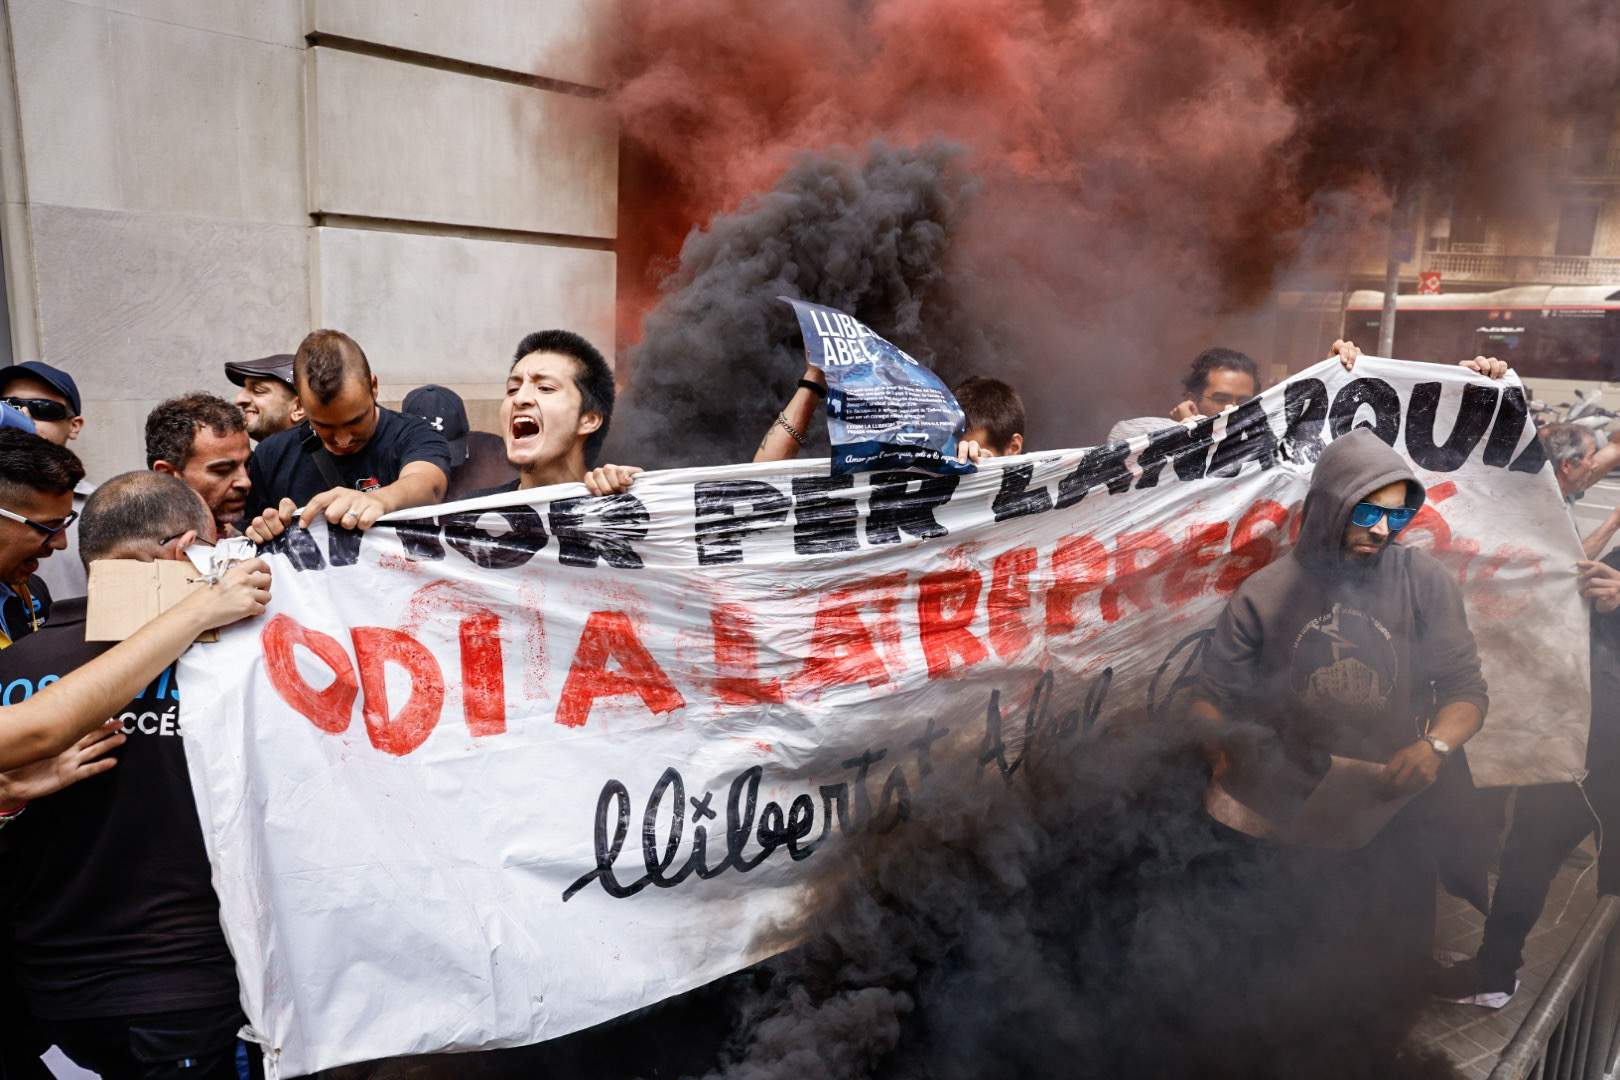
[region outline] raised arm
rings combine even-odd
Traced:
[[[58,754],[98,727],[176,659],[203,632],[262,612],[269,600],[270,568],[261,560],[253,560],[231,569],[220,583],[197,591],[141,628],[134,635],[20,703],[0,708],[0,770],[11,770]]]
[[[754,462],[788,460],[796,457],[806,441],[817,409],[825,397],[826,378],[821,370],[808,365],[799,385],[785,407],[773,419],[753,458]],[[806,382],[822,389],[820,393],[804,385]]]

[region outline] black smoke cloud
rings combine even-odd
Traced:
[[[1442,1055],[1412,1046],[1407,1033],[1423,1002],[1414,981],[1377,962],[1378,927],[1360,926],[1349,937],[1326,934],[1318,917],[1324,900],[1312,859],[1220,834],[1199,808],[1207,774],[1190,742],[1171,728],[1143,720],[1064,740],[1038,732],[1009,783],[970,753],[936,770],[912,801],[910,821],[848,841],[819,866],[808,942],[770,964],[768,988],[740,997],[740,1025],[724,1062],[707,1080],[969,1080],[1059,1077],[1315,1078],[1420,1080],[1454,1075]]]
[[[725,443],[743,458],[754,444],[730,429],[761,427],[786,389],[776,334],[730,339],[723,355],[700,342],[689,358],[661,338],[693,339],[669,314],[706,315],[718,278],[700,273],[719,259],[792,261],[779,276],[816,278],[819,287],[859,295],[864,248],[881,260],[890,219],[834,195],[803,220],[835,228],[840,208],[873,231],[864,245],[848,229],[822,245],[800,232],[781,246],[759,209],[782,195],[803,195],[818,169],[832,188],[871,142],[914,149],[942,141],[960,148],[945,202],[918,208],[944,231],[925,245],[950,265],[897,264],[919,295],[927,342],[945,374],[1002,374],[1024,392],[1036,447],[1093,443],[1120,417],[1168,409],[1179,373],[1199,349],[1216,342],[1250,349],[1262,363],[1299,367],[1326,354],[1332,329],[1308,344],[1279,341],[1265,306],[1277,288],[1340,289],[1364,251],[1375,276],[1396,192],[1422,192],[1440,212],[1455,194],[1505,213],[1516,235],[1550,234],[1562,192],[1546,182],[1545,157],[1575,118],[1613,118],[1620,95],[1620,4],[1612,0],[1296,0],[626,0],[612,102],[621,120],[620,337],[628,378],[627,395],[641,411],[704,420],[705,432],[626,424],[651,436],[615,455],[647,465],[723,460],[704,440]],[[899,309],[891,326],[874,307],[873,327],[901,334],[913,312]],[[731,400],[735,410],[693,406],[696,396]],[[950,303],[931,307],[943,277]]]
[[[928,364],[949,371],[980,366],[987,353],[985,333],[961,317],[948,257],[952,237],[973,196],[973,183],[961,166],[959,153],[941,144],[901,150],[879,144],[860,154],[805,156],[773,188],[688,237],[677,269],[664,285],[662,301],[646,318],[646,335],[628,356],[634,381],[616,414],[605,453],[607,460],[668,465],[727,464],[750,459],[774,412],[786,401],[805,366],[803,347],[792,308],[776,299],[783,294],[848,311]],[[817,425],[818,446],[825,452],[825,427]]]

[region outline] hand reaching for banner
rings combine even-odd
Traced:
[[[190,606],[203,623],[202,629],[213,629],[226,626],[246,618],[263,614],[270,599],[271,574],[269,564],[262,559],[255,558],[230,567],[214,585],[192,592],[172,610],[182,610]]]
[[[265,509],[263,513],[254,518],[244,533],[259,546],[265,545],[284,533],[287,527],[297,516],[296,504],[289,498],[283,498],[278,507]]]
[[[1509,365],[1504,361],[1494,357],[1477,356],[1471,360],[1460,361],[1458,365],[1493,380],[1501,380],[1508,371]]]
[[[988,461],[996,456],[994,452],[973,440],[959,440],[957,447],[956,461],[961,462],[970,462],[976,465],[984,461]]]
[[[1603,562],[1582,560],[1575,563],[1580,573],[1580,595],[1592,601],[1599,613],[1610,614],[1620,608],[1620,571]]]
[[[1362,354],[1361,350],[1350,341],[1343,339],[1338,339],[1333,344],[1330,351],[1330,358],[1337,358],[1346,372],[1353,370],[1356,362]]]
[[[374,494],[344,487],[334,487],[312,497],[306,504],[300,517],[300,524],[306,527],[318,517],[324,516],[329,524],[361,531],[368,529],[389,510],[388,506]]]
[[[588,471],[582,480],[591,494],[599,496],[623,493],[629,489],[635,477],[645,471],[639,467],[607,464]]]

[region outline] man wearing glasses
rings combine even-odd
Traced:
[[[74,379],[65,371],[37,361],[30,361],[0,369],[0,400],[30,418],[38,435],[55,445],[64,446],[78,437],[83,427],[82,400]],[[75,526],[66,532],[67,546],[61,557],[53,559],[42,567],[40,575],[54,598],[62,599],[84,595],[86,590],[85,570],[77,554],[77,530]],[[74,490],[73,511],[82,512],[85,500],[95,489],[93,484],[81,479]]]
[[[1378,796],[1412,798],[1363,849],[1342,851],[1291,849],[1283,856],[1310,885],[1305,898],[1313,923],[1342,940],[1366,941],[1370,973],[1427,975],[1434,924],[1435,883],[1440,845],[1459,840],[1445,822],[1472,790],[1461,748],[1482,726],[1489,698],[1458,584],[1431,555],[1393,542],[1422,507],[1426,492],[1405,461],[1369,429],[1359,427],[1326,447],[1313,473],[1296,545],[1288,554],[1249,577],[1232,596],[1205,650],[1191,717],[1208,731],[1219,786],[1234,798],[1244,785],[1263,803],[1275,790],[1264,777],[1299,776],[1311,788],[1334,757],[1379,763]]]
[[[0,430],[0,649],[41,627],[48,616],[52,593],[37,575],[41,562],[67,546],[66,530],[78,516],[73,507],[75,489],[85,472],[73,452],[21,430]]]

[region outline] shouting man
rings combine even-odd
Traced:
[[[606,438],[616,396],[612,371],[602,354],[579,334],[554,329],[530,333],[519,343],[510,368],[500,418],[508,462],[519,471],[517,480],[476,494],[486,494],[581,481],[593,495],[611,494],[626,491],[641,468],[609,464],[590,468]]]

